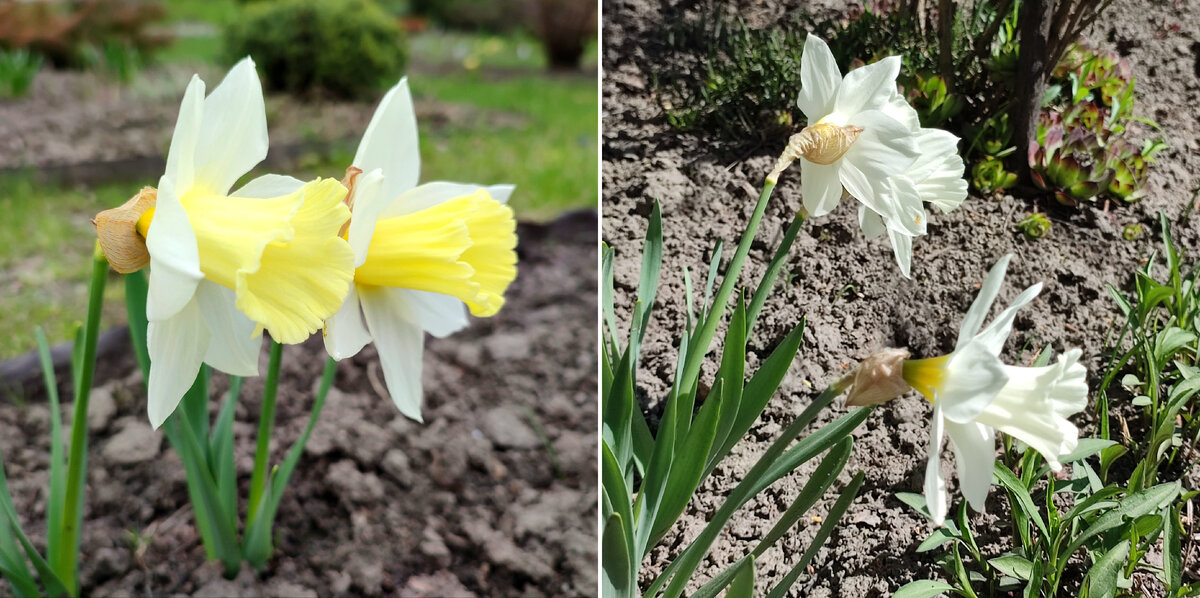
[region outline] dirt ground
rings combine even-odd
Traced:
[[[94,391],[89,416],[89,475],[81,561],[84,595],[305,596],[558,596],[594,594],[596,586],[596,345],[594,337],[597,246],[595,213],[580,211],[547,225],[520,225],[519,273],[501,313],[447,339],[430,339],[424,363],[425,424],[404,419],[386,396],[373,346],[340,364],[335,384],[278,512],[276,555],[261,574],[246,569],[233,581],[222,579],[218,565],[206,561],[188,504],[183,466],[162,435],[148,428],[141,377],[129,352],[103,359],[100,370],[117,376]],[[36,398],[22,406],[0,405],[0,444],[18,511],[37,545],[42,545],[48,460],[48,407]],[[285,349],[272,462],[278,463],[304,428],[325,357],[319,337]],[[245,381],[235,423],[238,466],[244,498],[252,464],[262,378]],[[229,384],[223,375],[214,375],[213,397],[220,397]]]
[[[987,270],[1002,254],[1015,253],[998,306],[1038,280],[1046,285],[1039,298],[1021,312],[1003,356],[1011,363],[1029,363],[1042,347],[1083,349],[1093,390],[1102,367],[1101,352],[1108,334],[1121,322],[1105,287],[1127,288],[1133,271],[1158,247],[1157,212],[1177,219],[1200,183],[1200,33],[1200,12],[1195,4],[1181,1],[1118,0],[1091,33],[1092,41],[1127,55],[1137,80],[1137,112],[1160,123],[1168,146],[1152,170],[1149,195],[1137,205],[1066,210],[1040,203],[1054,221],[1049,237],[1029,243],[1014,228],[1034,204],[1028,191],[998,199],[971,197],[952,215],[931,214],[928,236],[916,239],[912,280],[901,279],[886,240],[866,241],[860,233],[853,201],[846,201],[830,216],[809,220],[797,238],[785,269],[791,277],[767,303],[748,357],[749,373],[803,315],[809,319],[804,345],[786,380],[758,423],[702,487],[673,531],[650,555],[642,573],[645,584],[695,536],[769,442],[816,393],[864,357],[883,347],[908,347],[916,357],[949,353],[962,318]],[[714,135],[682,134],[667,126],[655,101],[650,72],[664,66],[661,45],[666,25],[701,3],[617,0],[604,3],[603,162],[604,240],[615,248],[618,319],[627,319],[637,283],[638,255],[653,200],[662,201],[665,240],[663,276],[637,379],[652,409],[668,388],[683,320],[683,266],[702,273],[715,239],[725,239],[727,260],[750,214],[758,191],[780,148],[763,148],[749,156],[724,153]],[[897,492],[922,492],[931,410],[925,401],[912,394],[881,407],[855,433],[856,448],[841,483],[858,470],[866,471],[866,484],[847,516],[791,593],[798,596],[885,596],[911,580],[943,577],[931,553],[914,552],[930,530],[930,524],[895,498]],[[748,503],[713,547],[691,588],[746,554],[797,494],[810,465]],[[770,204],[741,280],[751,286],[761,276],[791,217],[802,205],[797,167],[783,176]],[[816,522],[784,539],[756,562],[760,583],[772,584],[790,569],[817,528]],[[988,500],[989,511],[972,519],[987,552],[999,552],[1010,530],[1001,529],[1004,499],[994,490]],[[781,15],[807,6],[798,0],[741,0],[736,8],[751,26],[768,26]],[[1200,222],[1195,218],[1174,232],[1190,263],[1200,256]],[[1135,242],[1122,239],[1122,227],[1141,223],[1148,233]],[[845,412],[839,405],[819,419],[826,422]],[[1075,417],[1088,434],[1091,422],[1087,413]],[[822,515],[834,499],[829,495],[813,512]],[[953,466],[947,454],[941,466],[950,475]],[[715,362],[704,372],[710,383]]]

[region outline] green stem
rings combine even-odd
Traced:
[[[275,414],[275,407],[281,359],[282,345],[272,340],[271,345],[269,366],[261,405],[254,467],[251,481],[247,520],[247,528],[251,527],[255,520],[259,504],[265,489],[268,467],[271,437],[273,433]]]
[[[109,265],[97,243],[94,253],[92,275],[89,287],[89,303],[83,338],[83,350],[78,381],[75,391],[68,462],[66,493],[59,546],[63,548],[52,566],[72,596],[78,596],[78,554],[82,516],[82,506],[86,481],[87,415],[94,370],[102,304]]]
[[[712,312],[705,320],[702,327],[697,332],[696,336],[689,344],[689,353],[679,387],[683,389],[690,389],[696,384],[703,360],[699,358],[706,353],[738,280],[739,275],[759,226],[769,199],[776,184],[769,179],[765,184],[735,254],[730,263],[712,304]]]

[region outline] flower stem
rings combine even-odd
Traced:
[[[270,440],[273,433],[275,414],[275,408],[281,359],[282,347],[280,343],[272,341],[271,345],[269,366],[261,405],[254,467],[251,480],[246,528],[249,529],[255,520],[267,481],[270,446]]]
[[[696,336],[689,344],[689,352],[679,388],[690,389],[696,384],[703,360],[702,356],[706,354],[717,327],[725,312],[730,296],[737,285],[738,278],[765,211],[767,203],[776,184],[769,179],[765,184],[734,256],[731,260],[712,304],[711,312],[697,332]]]
[[[83,348],[80,361],[75,364],[77,370],[67,471],[67,484],[61,530],[52,530],[48,533],[60,533],[59,545],[62,549],[52,567],[72,596],[78,596],[78,553],[82,520],[84,491],[86,486],[87,434],[87,415],[94,370],[102,304],[109,266],[97,243],[93,258],[92,276],[89,287],[89,299],[87,317],[82,338]]]

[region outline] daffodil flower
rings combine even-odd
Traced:
[[[512,185],[483,186],[439,181],[418,186],[419,151],[416,121],[407,81],[402,79],[381,101],[361,141],[347,178],[352,216],[346,235],[354,254],[354,284],[340,310],[325,323],[325,342],[328,353],[337,360],[350,357],[374,340],[389,393],[402,414],[420,421],[422,397],[421,380],[424,333],[443,338],[467,325],[467,311],[480,318],[494,315],[504,303],[504,292],[516,275],[515,222],[512,210],[505,205],[513,189]]]
[[[906,116],[894,101],[897,97],[896,79],[900,65],[900,57],[893,56],[852,71],[843,77],[828,46],[813,34],[806,38],[801,65],[801,89],[796,103],[808,120],[809,126],[790,141],[791,159],[801,158],[801,181],[804,205],[811,216],[821,216],[831,212],[841,199],[843,189],[876,213],[889,217],[897,210],[880,195],[879,187],[890,177],[904,173],[918,157],[918,149],[910,124],[900,121]]]
[[[1023,442],[1040,453],[1055,472],[1061,469],[1060,457],[1077,448],[1079,430],[1066,418],[1087,407],[1086,369],[1078,363],[1080,352],[1077,348],[1060,355],[1056,363],[1043,367],[1017,367],[1003,364],[998,356],[1010,333],[1016,312],[1040,293],[1040,282],[1025,290],[985,328],[981,327],[998,293],[1011,255],[1003,257],[991,270],[963,321],[954,352],[935,358],[903,361],[902,378],[931,402],[934,409],[924,493],[932,517],[940,526],[948,510],[945,480],[941,474],[940,457],[944,434],[949,436],[955,457],[961,491],[973,509],[982,512],[991,483],[997,430]]]
[[[897,263],[906,278],[911,275],[912,237],[925,235],[927,218],[924,203],[931,203],[944,214],[954,210],[966,199],[967,183],[963,176],[965,167],[957,147],[960,138],[944,130],[918,127],[913,131],[919,154],[917,158],[903,174],[890,177],[880,186],[880,196],[885,206],[892,206],[892,211],[887,218],[864,204],[859,209],[860,224],[867,238],[876,238],[886,232],[892,245]],[[900,103],[911,112],[910,107],[900,99]],[[896,113],[905,113],[902,108],[894,108]],[[911,123],[915,121],[916,116],[913,110]]]
[[[266,157],[268,142],[262,89],[250,58],[239,62],[206,99],[204,82],[194,75],[187,87],[169,149],[165,171],[156,190],[148,189],[111,215],[97,217],[97,232],[113,267],[124,272],[136,270],[147,260],[150,268],[147,304],[149,358],[148,410],[151,423],[157,429],[173,411],[205,362],[229,374],[257,375],[261,330],[266,329],[278,343],[299,343],[313,333],[341,306],[353,275],[353,251],[338,233],[350,215],[342,201],[347,190],[336,180],[326,179],[294,186],[291,179],[269,175],[254,180],[230,195],[233,183]],[[135,257],[124,265],[119,258],[131,248]]]

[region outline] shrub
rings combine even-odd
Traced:
[[[529,12],[527,0],[410,0],[410,13],[422,16],[440,25],[450,28],[468,30],[481,30],[499,33],[507,32],[519,28],[524,24]]]
[[[321,91],[340,97],[355,98],[367,97],[387,82],[394,82],[404,72],[407,61],[406,41],[396,22],[370,0],[273,0],[253,4],[246,9],[244,17],[231,25],[225,30],[226,54],[232,61],[248,54],[257,62],[268,89],[296,93],[311,93]]]
[[[117,45],[132,48],[131,52],[143,58],[170,41],[170,37],[152,27],[166,17],[166,10],[160,2],[117,0],[88,0],[80,2],[0,2],[0,49],[24,49],[45,57],[51,64],[61,67],[95,67],[94,56],[108,51],[104,47]]]
[[[32,84],[34,78],[41,67],[43,62],[41,57],[24,50],[16,50],[11,52],[0,51],[0,97],[19,97],[24,95]]]

